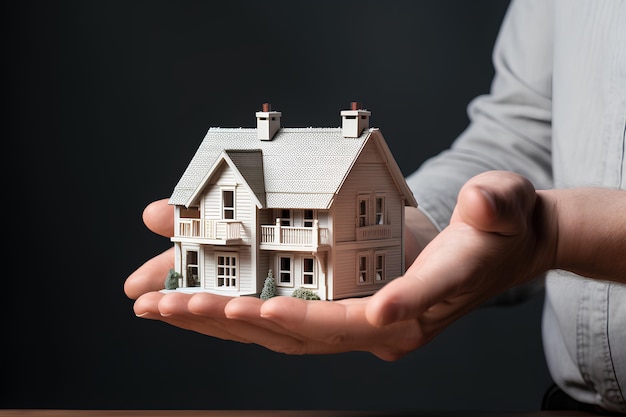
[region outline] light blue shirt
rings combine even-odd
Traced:
[[[513,0],[503,22],[494,50],[493,59],[496,72],[490,94],[475,98],[467,109],[471,123],[450,149],[427,161],[407,179],[421,208],[441,230],[447,225],[460,187],[471,177],[485,170],[502,169],[517,172],[529,178],[538,189],[590,186],[626,189],[626,0]],[[564,271],[549,271],[545,283],[546,293],[543,320],[543,338],[545,355],[552,378],[572,398],[613,411],[626,412],[626,285],[586,279]],[[626,216],[626,209],[616,215]]]

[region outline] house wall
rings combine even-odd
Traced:
[[[233,189],[235,192],[235,219],[242,222],[241,235],[246,244],[250,244],[254,233],[253,224],[253,218],[256,207],[251,197],[249,189],[245,186],[238,182],[234,171],[224,162],[214,177],[216,180],[207,185],[202,196],[201,213],[202,219],[217,220],[222,220],[222,200],[221,193],[222,189]]]
[[[267,277],[268,271],[271,267],[273,273],[275,273],[274,267],[271,263],[271,253],[258,249],[261,233],[260,226],[273,224],[272,215],[272,210],[268,209],[260,209],[256,211],[256,229],[255,246],[257,262],[257,291],[260,295],[264,284],[265,278]]]
[[[404,204],[389,172],[377,149],[377,145],[371,139],[354,165],[341,190],[340,195],[336,197],[333,206],[335,219],[347,219],[334,222],[334,239],[335,243],[356,241],[357,211],[357,196],[362,193],[370,193],[373,199],[377,191],[385,193],[385,199],[387,219],[386,223],[391,225],[393,238],[402,237],[402,217]],[[373,201],[371,201],[370,210],[373,210]]]
[[[223,253],[233,253],[238,255],[238,291],[245,294],[256,293],[256,285],[254,285],[256,278],[256,270],[253,275],[251,246],[224,247],[205,245],[203,249],[204,255],[202,260],[203,264],[204,275],[203,288],[207,290],[215,291],[226,290],[226,289],[217,287],[217,280],[216,255]]]
[[[332,288],[329,288],[329,298],[335,299],[372,294],[392,279],[403,274],[402,252],[403,240],[403,218],[404,202],[382,157],[374,140],[370,140],[357,160],[333,205],[334,256],[329,267],[329,276],[333,277]],[[356,241],[357,222],[357,196],[369,192],[371,196],[369,211],[372,212],[376,193],[385,194],[385,223],[391,226],[391,239],[364,240]],[[370,281],[366,283],[358,283],[357,265],[359,253],[369,256],[369,272],[374,270],[374,256],[378,253],[385,255],[386,280],[381,282]]]
[[[216,254],[236,252],[238,257],[238,291],[245,294],[255,293],[261,289],[257,286],[258,270],[255,266],[256,253],[252,252],[252,247],[256,225],[256,207],[247,187],[239,183],[234,170],[224,162],[214,176],[215,180],[207,185],[201,197],[201,218],[211,220],[222,220],[222,197],[221,193],[223,189],[231,189],[235,191],[235,219],[241,222],[240,234],[243,245],[203,245],[203,266],[204,276],[203,287],[208,290],[224,290],[217,287]],[[222,227],[218,222],[217,228]]]

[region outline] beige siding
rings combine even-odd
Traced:
[[[224,189],[234,189],[235,193],[235,220],[242,221],[241,236],[248,244],[252,238],[253,233],[251,220],[256,207],[247,187],[241,184],[236,182],[236,177],[234,172],[225,162],[216,173],[215,178],[203,191],[203,218],[210,220],[222,220],[222,208],[221,191]]]
[[[346,219],[341,221],[335,221],[332,226],[336,253],[330,267],[333,279],[332,292],[329,297],[335,299],[372,294],[386,283],[402,274],[402,242],[403,236],[402,223],[404,203],[391,175],[377,150],[377,146],[373,141],[368,143],[352,169],[334,202],[331,213],[334,219]],[[382,195],[385,199],[385,223],[391,227],[391,239],[370,241],[366,240],[356,241],[357,219],[357,203],[359,195],[367,195],[369,199],[370,224],[372,225],[376,195]],[[369,256],[371,279],[367,284],[357,283],[357,256],[360,252]],[[385,254],[386,279],[384,282],[375,282],[373,278],[374,258],[377,253]]]
[[[338,248],[336,252],[334,272],[335,277],[334,282],[332,298],[336,299],[367,295],[374,293],[388,282],[402,275],[402,258],[400,244],[387,247],[372,247],[355,250],[353,245],[348,245],[347,249]],[[369,260],[369,266],[368,271],[370,275],[367,283],[359,283],[357,275],[357,258],[360,254],[364,254],[368,256]],[[381,282],[374,281],[374,258],[376,254],[384,254],[385,258],[386,276],[386,280]]]
[[[345,220],[334,224],[334,232],[335,242],[347,242],[356,240],[357,210],[357,196],[362,193],[368,193],[372,196],[370,212],[374,210],[373,203],[376,193],[384,193],[386,207],[387,223],[392,224],[392,237],[400,237],[402,233],[401,220],[403,205],[400,195],[386,166],[380,157],[373,153],[376,146],[373,142],[370,142],[348,176],[333,205],[334,215]]]

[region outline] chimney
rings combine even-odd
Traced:
[[[256,112],[257,126],[257,131],[258,139],[268,141],[272,140],[275,134],[280,128],[280,122],[281,112],[271,111],[271,105],[268,103],[263,103],[262,107],[262,111]]]
[[[345,137],[351,137],[355,138],[360,136],[364,129],[369,129],[369,118],[372,113],[362,108],[361,103],[357,102],[351,102],[351,109],[341,111],[342,121],[342,135]]]

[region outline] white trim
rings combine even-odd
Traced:
[[[240,271],[239,252],[215,252],[215,288],[222,290],[238,290],[240,283]],[[228,262],[221,265],[219,261],[220,257],[230,260]],[[220,279],[224,280],[223,285],[220,285]],[[220,274],[220,268],[224,269],[223,273]],[[234,258],[234,264],[232,261]]]
[[[291,254],[278,254],[276,257],[276,269],[275,267],[276,275],[275,273],[276,285],[279,287],[294,287],[294,256]],[[282,269],[282,264],[281,259],[289,259],[289,269]],[[289,282],[282,282],[282,273],[289,273]]]

